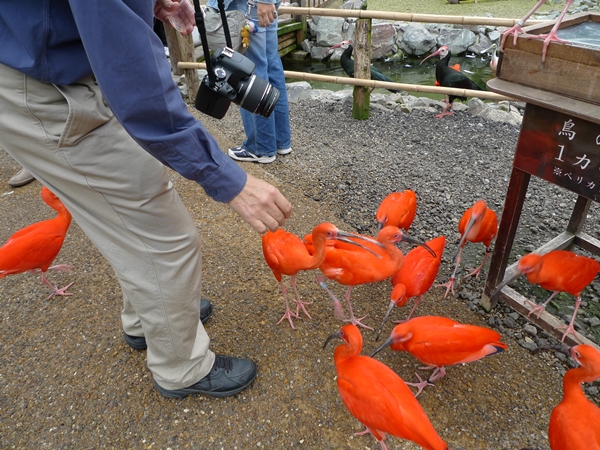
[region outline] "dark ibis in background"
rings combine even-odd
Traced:
[[[349,77],[354,78],[354,59],[352,58],[353,46],[349,40],[345,40],[340,43],[331,47],[327,51],[327,55],[330,57],[333,53],[334,49],[339,48],[344,49],[340,59],[341,66],[344,71]],[[371,80],[374,80],[388,82],[394,82],[393,80],[387,77],[372,65],[370,67]],[[398,90],[388,89],[391,93],[398,93]]]
[[[438,50],[422,60],[421,64],[426,60],[434,56],[440,55],[440,60],[436,65],[436,81],[443,87],[477,90],[484,90],[462,73],[449,67],[449,63],[451,56],[451,52],[447,46],[441,46]],[[465,102],[466,98],[452,95],[449,95],[449,99],[446,107],[441,113],[434,117],[439,118],[453,114],[452,108],[454,100],[458,99]]]

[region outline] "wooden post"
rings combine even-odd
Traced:
[[[178,64],[180,62],[186,61],[181,58],[181,52],[179,44],[178,36],[179,34],[173,27],[168,24],[164,24],[164,28],[168,46],[172,71],[176,75],[181,75],[184,73],[182,69],[179,69]]]
[[[199,78],[196,69],[185,69],[181,70],[178,66],[178,62],[190,62],[195,61],[194,54],[194,47],[193,38],[191,34],[187,36],[183,36],[172,27],[165,24],[165,32],[169,49],[172,70],[175,75],[179,75],[184,74],[188,92],[188,99],[190,103],[194,104],[196,94],[199,87]]]
[[[356,21],[354,48],[354,78],[370,79],[371,30],[371,19],[360,19]],[[354,119],[363,120],[369,118],[370,114],[370,88],[361,86],[355,86],[353,93],[354,98],[352,115]]]

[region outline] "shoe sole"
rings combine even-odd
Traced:
[[[264,160],[266,159],[259,160],[261,159],[256,159],[240,158],[232,154],[229,154],[230,157],[235,160],[245,162],[251,162],[263,164],[271,163],[275,161],[276,160],[276,156],[271,157],[267,157],[270,159]],[[265,158],[263,157],[257,157],[260,158]]]
[[[156,388],[160,393],[162,395],[167,398],[186,398],[187,396],[196,394],[210,396],[208,397],[219,398],[229,397],[239,393],[245,389],[250,386],[256,377],[256,375],[251,381],[244,385],[231,391],[223,392],[192,390],[185,389],[169,391],[164,389],[154,382]]]
[[[282,155],[287,155],[291,153],[292,151],[292,149],[290,148],[286,149],[279,149],[277,150],[277,154]]]
[[[244,150],[240,147],[236,147],[228,150],[228,155],[233,159],[238,161],[247,162],[252,162],[265,164],[274,162],[276,159],[276,155],[270,156],[256,156],[256,158],[247,158],[239,157],[233,152]]]

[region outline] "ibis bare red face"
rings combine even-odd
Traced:
[[[345,40],[341,42],[340,43],[333,46],[328,49],[327,52],[331,51],[337,48],[347,49],[350,44],[350,42],[349,40]]]
[[[420,65],[425,61],[428,59],[438,55],[442,59],[446,57],[450,49],[446,46],[442,46],[435,52],[431,54],[425,58],[421,61]]]

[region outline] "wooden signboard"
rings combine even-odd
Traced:
[[[600,241],[582,231],[591,203],[600,201],[600,104],[571,98],[545,90],[541,90],[495,78],[486,83],[491,90],[526,102],[526,108],[513,162],[513,167],[484,290],[480,304],[489,311],[499,299],[557,338],[562,339],[562,331],[556,329],[564,323],[544,310],[539,318],[530,314],[532,307],[526,298],[507,286],[498,292],[497,288],[501,282],[512,282],[518,277],[517,262],[507,267],[516,234],[531,175],[579,194],[565,231],[536,249],[535,253],[544,254],[552,250],[579,247],[600,256]],[[600,350],[599,346],[580,334],[565,337],[565,343],[572,345],[583,343],[594,346]]]
[[[595,201],[600,201],[600,128],[598,124],[581,119],[572,115],[560,113],[531,104],[527,104],[521,131],[519,136],[513,166],[535,176],[567,189]]]

